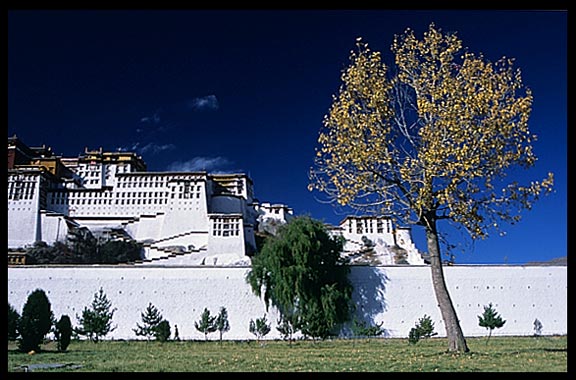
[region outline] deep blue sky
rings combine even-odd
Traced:
[[[508,227],[506,237],[495,237],[463,247],[456,257],[456,263],[523,263],[534,260],[543,261],[567,255],[567,11],[478,10],[474,11],[326,10],[133,10],[119,11],[14,10],[8,12],[8,136],[15,134],[31,147],[46,144],[65,156],[76,156],[86,148],[112,150],[125,149],[139,152],[153,171],[178,170],[239,171],[248,173],[254,181],[256,197],[261,201],[287,204],[298,214],[306,214],[336,225],[344,216],[315,198],[321,195],[307,191],[308,176],[321,123],[340,84],[340,74],[359,35],[389,61],[392,38],[410,26],[420,37],[431,21],[445,31],[455,31],[470,50],[494,61],[504,56],[516,58],[516,66],[522,69],[524,83],[533,90],[534,100],[530,130],[540,137],[533,147],[539,159],[533,170],[512,173],[512,178],[524,182],[543,179],[549,170],[555,173],[555,193],[540,200],[519,224]],[[422,230],[413,230],[419,249],[426,250]]]

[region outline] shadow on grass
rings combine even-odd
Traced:
[[[468,356],[485,357],[504,357],[512,355],[531,353],[554,352],[567,352],[567,348],[534,348],[516,349],[508,351],[496,351],[498,352],[489,351],[490,347],[487,347],[488,351],[476,351],[472,350],[468,352],[457,352],[445,351],[429,353],[422,354],[423,357],[445,357],[447,356],[456,357],[460,356],[464,357]]]

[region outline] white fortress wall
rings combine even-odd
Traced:
[[[161,236],[159,235],[160,227],[164,220],[164,214],[160,212],[151,214],[142,214],[139,216],[139,220],[130,225],[134,227],[132,227],[132,236],[135,240],[140,241],[147,239],[151,239],[156,240]]]
[[[213,314],[217,314],[221,306],[226,307],[230,324],[230,330],[222,336],[226,339],[250,339],[254,337],[249,331],[249,322],[264,315],[266,311],[264,303],[254,295],[245,281],[246,268],[175,268],[153,267],[140,268],[128,267],[76,267],[72,268],[9,268],[9,301],[20,313],[29,293],[37,288],[44,289],[49,299],[55,316],[59,319],[62,314],[69,315],[74,326],[78,325],[76,315],[91,304],[94,295],[101,286],[108,298],[117,309],[112,322],[119,327],[105,338],[124,339],[139,339],[132,330],[136,327],[136,323],[142,323],[141,314],[150,302],[156,306],[170,323],[173,334],[174,325],[178,325],[179,335],[182,339],[204,339],[204,335],[195,329],[194,322],[198,321],[205,307]],[[267,315],[268,321],[276,322],[278,315],[272,309]],[[274,327],[267,338],[276,338],[280,336]],[[210,339],[217,339],[217,334],[210,334]]]
[[[38,212],[40,199],[39,190],[41,179],[40,174],[30,173],[25,173],[10,177],[8,203],[8,226],[7,231],[10,238],[8,248],[19,248],[37,240],[41,232],[39,222],[40,222]]]
[[[114,322],[118,327],[106,339],[137,339],[132,330],[141,320],[140,314],[150,302],[159,308],[174,330],[174,325],[178,326],[180,337],[184,339],[204,339],[203,335],[195,329],[194,324],[206,306],[215,315],[222,305],[227,308],[231,330],[224,334],[224,339],[255,339],[248,329],[249,321],[262,316],[266,311],[263,301],[254,295],[245,280],[249,267],[197,267],[97,266],[8,267],[8,300],[20,314],[28,295],[36,288],[46,291],[56,317],[66,314],[70,316],[73,325],[77,325],[76,315],[92,302],[94,294],[101,286],[117,311],[114,316]],[[486,336],[489,332],[478,325],[478,316],[483,313],[483,306],[492,303],[495,309],[506,321],[504,327],[493,330],[493,335],[513,335],[528,336],[534,333],[533,320],[537,319],[542,323],[544,335],[567,334],[567,267],[535,266],[487,266],[458,265],[445,267],[445,278],[465,336]],[[382,323],[388,337],[407,337],[410,330],[424,314],[431,316],[439,336],[445,336],[445,331],[432,287],[429,266],[383,266],[379,267],[353,266],[350,274],[355,289],[354,298],[359,313],[367,320]],[[281,338],[276,329],[279,314],[272,308],[267,314],[268,321],[272,323],[272,329],[266,339]],[[217,334],[210,334],[209,339],[217,339]]]
[[[41,223],[40,221],[41,231],[41,240],[45,242],[49,245],[53,245],[56,241],[64,241],[68,232],[68,228],[65,220],[63,215],[44,211],[45,210],[41,210],[40,213]]]

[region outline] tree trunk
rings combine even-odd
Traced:
[[[433,217],[427,219],[425,226],[428,252],[430,257],[430,264],[433,286],[438,304],[445,326],[448,342],[448,351],[465,352],[469,351],[454,307],[447,288],[444,277],[437,231],[436,226],[436,219]]]

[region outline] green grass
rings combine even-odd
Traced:
[[[543,336],[539,337],[492,337],[487,345],[486,338],[466,338],[471,352],[464,354],[446,353],[447,342],[445,338],[434,338],[420,341],[415,345],[410,345],[406,339],[373,339],[310,341],[297,341],[291,344],[281,341],[266,341],[262,345],[254,341],[225,341],[220,344],[216,341],[147,342],[143,341],[104,341],[97,343],[86,341],[72,341],[66,353],[58,353],[53,342],[44,345],[41,352],[32,355],[18,352],[16,342],[8,342],[8,372],[22,371],[22,365],[55,363],[82,365],[78,369],[65,368],[34,370],[49,372],[279,372],[487,372],[567,372],[567,336]]]

